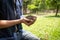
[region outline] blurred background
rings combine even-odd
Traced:
[[[21,25],[23,25],[23,29],[24,29],[31,32],[35,35],[39,37],[40,38],[42,39],[40,40],[60,40],[60,0],[23,0],[23,13],[25,16],[28,15],[35,15],[37,18],[36,22],[34,24],[30,26],[28,26],[24,24]]]

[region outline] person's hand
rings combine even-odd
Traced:
[[[28,19],[33,20],[33,24],[36,20],[38,18],[35,16],[30,15],[25,17]]]
[[[22,23],[23,23],[29,26],[32,25],[33,21],[33,20],[25,18],[22,19]]]
[[[29,26],[33,24],[36,20],[36,18],[38,17],[29,15],[27,16],[22,18],[21,23],[23,23]]]
[[[31,25],[35,22],[37,17],[35,16],[30,15],[26,16],[27,19],[32,20],[32,22],[26,21]]]

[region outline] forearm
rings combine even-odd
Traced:
[[[17,24],[21,23],[21,19],[16,19],[18,20],[0,20],[0,28],[7,28]]]

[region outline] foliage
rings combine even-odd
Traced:
[[[59,5],[60,8],[60,0],[23,0],[25,1],[24,4],[31,5],[29,4],[36,6],[39,10],[46,9],[57,9],[55,8]],[[28,8],[29,10],[32,6],[29,8],[29,5]]]
[[[35,5],[31,4],[32,5],[28,5],[28,9],[31,10],[33,10],[37,8]]]
[[[60,8],[60,0],[25,0],[24,4],[25,6],[25,10],[28,9],[30,9],[30,11],[35,11],[35,12],[39,11],[52,10],[57,10],[54,12],[56,12],[55,16],[57,16],[57,14]]]
[[[46,0],[46,3],[49,5],[49,9],[54,9],[55,10],[56,8],[56,14],[55,15],[56,17],[60,8],[60,0]]]
[[[51,7],[48,9],[56,9],[57,6],[60,5],[60,0],[46,0],[46,2],[47,6]]]
[[[35,10],[40,10],[45,9],[45,1],[43,0],[32,0],[31,3],[31,5],[32,5],[36,6]],[[30,6],[31,9],[32,6]],[[28,8],[29,9],[29,5]]]

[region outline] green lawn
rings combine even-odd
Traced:
[[[24,24],[23,23],[23,27],[26,31],[27,30],[31,32],[40,38],[42,39],[40,40],[60,40],[60,16],[56,17],[52,16],[37,16],[37,20],[36,21],[33,25],[29,26],[28,26]]]

